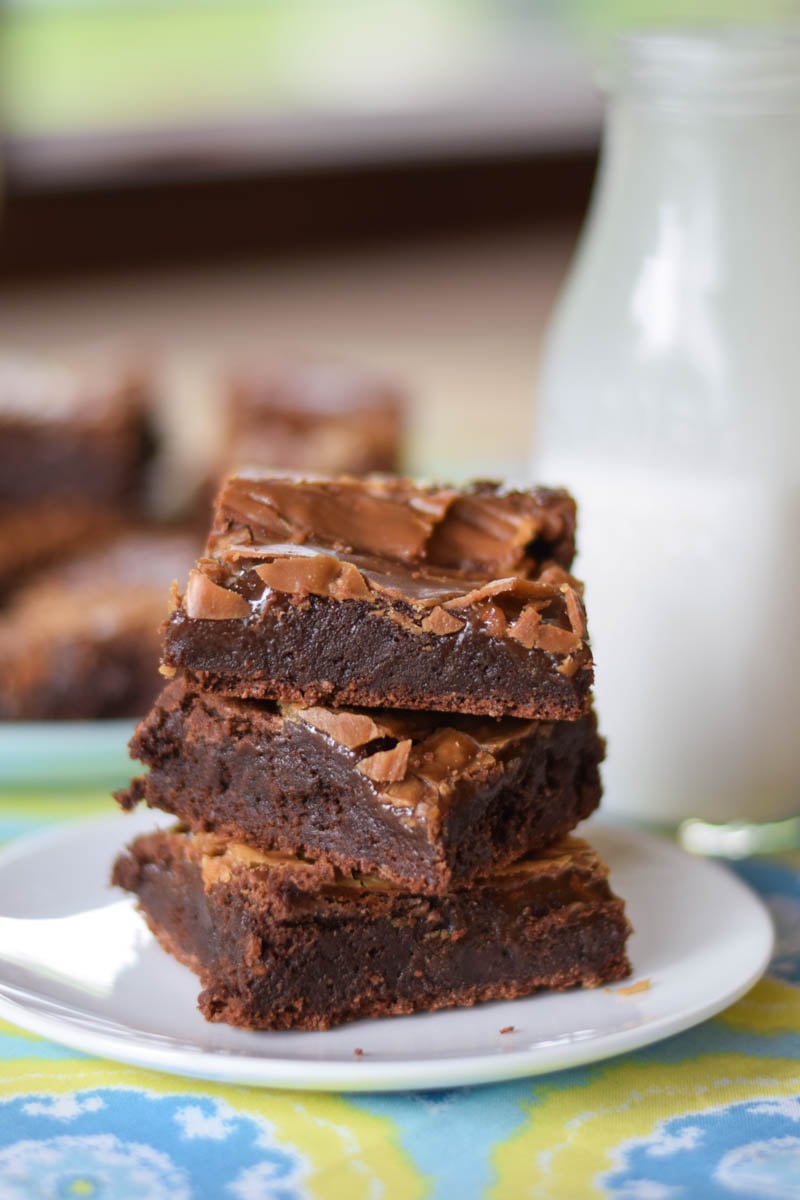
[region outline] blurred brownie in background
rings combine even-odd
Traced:
[[[127,369],[95,366],[69,368],[19,356],[0,356],[0,593],[18,584],[30,569],[53,561],[123,521],[139,514],[144,498],[146,468],[153,449],[150,390],[143,378]]]
[[[140,528],[123,531],[95,548],[43,573],[16,592],[0,616],[0,718],[36,720],[139,716],[149,708],[164,682],[158,674],[160,626],[166,616],[171,582],[185,573],[198,551],[195,536],[179,531]]]
[[[333,360],[302,360],[237,371],[228,377],[224,418],[224,469],[242,466],[262,466],[334,474],[358,474],[397,471],[400,467],[406,396],[392,379],[366,369]]]

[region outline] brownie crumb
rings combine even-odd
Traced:
[[[652,985],[650,978],[646,978],[623,987],[614,989],[614,994],[628,996],[642,993],[650,990]]]
[[[354,1048],[354,1056],[359,1058],[364,1056],[364,1052],[362,1048]]]
[[[501,1028],[499,1032],[502,1035],[509,1034],[515,1032],[515,1026],[509,1024],[508,1026]]]

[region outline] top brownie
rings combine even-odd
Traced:
[[[255,472],[230,476],[219,494],[206,556],[199,561],[166,626],[164,673],[183,667],[203,688],[229,695],[319,703],[427,709],[550,719],[575,719],[588,709],[592,670],[580,585],[568,572],[574,553],[575,503],[566,491],[553,489],[514,490],[481,481],[460,489],[419,485],[404,479],[373,477],[365,479],[286,476]]]

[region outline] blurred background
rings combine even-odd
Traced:
[[[166,356],[190,397],[209,360],[264,350],[338,352],[402,376],[413,395],[409,465],[414,471],[458,474],[525,471],[540,340],[586,209],[603,115],[596,80],[617,32],[644,24],[796,16],[796,3],[612,0],[204,0],[6,0],[0,19],[2,206],[0,210],[0,340],[3,345],[58,354],[86,344],[121,343]]]

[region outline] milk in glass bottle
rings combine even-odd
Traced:
[[[750,31],[644,34],[624,39],[613,67],[600,169],[587,226],[551,329],[541,378],[535,470],[541,481],[567,484],[580,502],[577,573],[587,581],[586,601],[596,665],[597,708],[608,740],[605,807],[622,815],[668,824],[692,817],[715,823],[777,821],[800,812],[800,36],[797,31]]]

